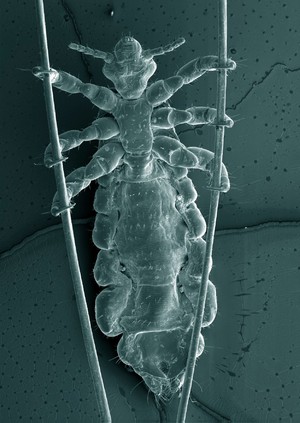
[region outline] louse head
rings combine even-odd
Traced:
[[[114,48],[114,55],[116,59],[117,62],[120,63],[127,62],[133,65],[139,60],[140,60],[142,52],[142,46],[137,40],[130,36],[123,36],[117,43]]]
[[[102,70],[104,75],[110,80],[112,81],[118,93],[125,99],[135,99],[140,98],[147,86],[149,80],[156,70],[157,66],[152,57],[145,57],[140,43],[132,37],[127,37],[127,36],[120,39],[114,48],[114,60],[110,63],[105,63]]]
[[[68,46],[71,48],[82,53],[91,55],[94,57],[103,59],[105,63],[102,70],[105,76],[112,81],[118,93],[125,99],[135,99],[140,98],[147,86],[149,78],[155,73],[157,66],[152,57],[172,51],[186,41],[182,38],[164,47],[160,47],[153,49],[143,50],[141,44],[134,38],[130,36],[123,36],[117,43],[114,48],[113,53],[108,53],[98,50],[93,49],[72,43]]]

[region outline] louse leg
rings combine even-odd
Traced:
[[[94,277],[99,286],[103,286],[107,287],[97,296],[95,305],[96,319],[97,323],[101,330],[105,335],[113,337],[121,334],[124,330],[119,324],[120,319],[128,306],[131,307],[130,301],[130,297],[132,290],[132,281],[122,271],[122,267],[116,250],[101,250],[98,254],[94,269]]]
[[[190,125],[211,124],[215,124],[217,115],[217,110],[213,108],[205,107],[192,107],[185,110],[181,110],[170,107],[162,107],[154,110],[152,114],[151,121],[152,127],[157,128],[169,129],[181,124],[185,123]],[[224,123],[226,127],[232,127],[234,123],[230,117],[226,115]]]
[[[116,142],[111,142],[101,147],[96,153],[93,158],[87,166],[77,169],[70,174],[66,179],[67,185],[66,183],[69,200],[75,196],[89,185],[91,181],[99,178],[104,175],[111,173],[119,164],[124,154],[123,148],[121,144]],[[60,208],[58,194],[56,193],[53,200],[51,212],[55,217],[65,210]]]
[[[168,164],[175,167],[181,167],[199,169],[208,173],[212,178],[214,153],[208,150],[197,147],[186,147],[177,139],[166,136],[158,136],[154,138],[153,145],[153,150],[161,160],[165,161]],[[221,183],[220,192],[227,192],[230,188],[230,184],[227,170],[224,164],[222,164],[221,179]]]
[[[199,163],[196,168],[207,172],[210,176],[210,182],[212,179],[213,175],[214,153],[208,150],[197,147],[189,147],[188,150],[194,154],[197,158]],[[229,191],[230,187],[230,182],[227,170],[224,164],[222,162],[221,173],[221,187],[212,187],[212,189],[216,189],[220,191],[225,193]],[[210,188],[210,186],[207,187]]]
[[[104,117],[96,120],[88,127],[81,131],[79,130],[73,130],[60,134],[59,141],[60,141],[61,151],[65,152],[70,150],[81,145],[84,141],[99,140],[107,140],[116,136],[119,134],[119,130],[118,126],[116,122],[113,118],[109,117]],[[46,149],[44,155],[44,162],[46,167],[52,167],[54,163],[52,156],[52,147],[50,143]]]
[[[57,88],[68,93],[73,94],[81,93],[86,97],[94,104],[101,109],[105,111],[110,111],[116,106],[117,102],[117,97],[114,92],[109,89],[105,87],[100,87],[94,84],[86,83],[82,82],[79,78],[74,77],[74,76],[63,71],[58,71],[52,68],[50,73],[52,85]],[[35,67],[32,71],[35,76],[43,80],[45,74],[50,72],[45,71],[42,67]]]
[[[217,56],[208,56],[201,58],[197,58],[191,61],[178,70],[175,76],[172,76],[164,80],[155,81],[146,91],[146,96],[149,102],[154,106],[158,106],[173,96],[175,92],[179,90],[184,84],[189,84],[200,77],[208,71],[214,71],[218,69],[218,63],[219,61]],[[236,63],[232,60],[228,58],[226,69],[234,70],[236,67]]]
[[[179,140],[165,135],[163,135],[154,137],[152,150],[157,154],[158,158],[164,161],[171,166],[177,167],[192,168],[197,166],[198,162],[197,157],[184,146]],[[179,154],[181,157],[177,158]]]
[[[176,73],[176,75],[180,75],[184,80],[184,84],[189,84],[201,76],[208,71],[214,71],[220,69],[219,64],[219,60],[218,56],[214,56],[210,55],[211,56],[206,56],[202,58],[198,58],[194,59],[179,69]],[[227,59],[226,69],[231,70],[236,69],[236,64],[232,59]]]

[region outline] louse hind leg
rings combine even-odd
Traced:
[[[101,250],[98,255],[94,269],[94,276],[96,281],[99,285],[105,287],[97,297],[95,307],[97,324],[103,333],[108,336],[113,337],[121,334],[124,330],[119,324],[120,319],[127,308],[132,306],[131,302],[132,282],[121,270],[122,268],[116,250]]]
[[[214,153],[208,150],[197,147],[185,147],[178,139],[163,135],[154,138],[153,146],[153,150],[159,158],[171,166],[178,167],[198,169],[208,173],[212,178]],[[221,175],[221,183],[220,192],[227,192],[230,188],[230,183],[227,170],[224,164],[222,162]]]

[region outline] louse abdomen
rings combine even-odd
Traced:
[[[119,357],[125,363],[131,366],[144,380],[144,381],[154,394],[166,400],[170,399],[180,388],[183,383],[186,363],[191,335],[191,328],[187,331],[178,328],[169,331],[159,332],[148,332],[135,334],[131,333],[124,333],[117,347]],[[198,351],[198,357],[203,352],[204,344],[203,338],[201,335]]]
[[[132,367],[136,373],[140,374],[151,391],[160,397],[168,399],[182,387],[194,315],[194,311],[201,278],[201,263],[205,242],[201,239],[191,239],[191,230],[178,207],[178,192],[167,178],[160,177],[152,180],[134,183],[121,181],[117,186],[111,182],[107,199],[106,213],[113,209],[113,213],[119,215],[118,221],[114,220],[113,248],[100,252],[95,268],[95,277],[100,286],[108,286],[97,297],[96,311],[97,321],[101,330],[109,336],[123,335],[118,345],[118,354],[121,360]],[[214,286],[210,283],[208,291],[208,299],[205,310],[205,326],[211,323],[216,314],[216,302]],[[204,341],[201,335],[198,351],[198,356],[203,352]],[[99,228],[99,234],[104,231]]]
[[[176,207],[177,192],[167,179],[159,178],[152,181],[130,184],[124,183],[120,189],[119,199],[123,202],[115,238],[122,263],[126,268],[126,274],[130,276],[133,282],[134,308],[130,314],[123,315],[120,319],[120,326],[124,329],[123,336],[118,346],[118,354],[122,361],[133,367],[136,372],[141,375],[149,388],[158,396],[168,399],[182,386],[193,317],[191,305],[178,289],[178,275],[187,258],[187,242],[188,228]]]

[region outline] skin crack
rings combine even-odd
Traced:
[[[178,136],[179,136],[184,133],[191,132],[196,132],[196,130],[201,128],[205,125],[195,125],[195,126],[187,128],[182,130],[178,130],[177,132]]]
[[[251,86],[241,99],[235,104],[228,108],[226,109],[229,110],[236,110],[244,101],[248,96],[256,87],[260,85],[271,75],[273,71],[279,67],[283,69],[284,69],[285,73],[294,72],[300,71],[300,67],[294,68],[290,68],[285,64],[280,62],[276,62],[278,63],[273,64],[269,70],[265,72],[265,75],[258,81],[254,81]]]
[[[227,110],[236,110],[246,99],[255,88],[260,85],[272,74],[275,69],[279,67],[283,69],[284,69],[285,73],[294,72],[300,71],[300,67],[294,68],[288,68],[286,64],[279,62],[278,62],[271,66],[271,67],[259,81],[254,81],[251,86],[238,102],[230,107],[227,107]],[[197,128],[198,129],[203,127],[203,125],[200,125],[189,128],[179,131],[177,131],[178,135],[180,135],[187,132],[195,132]]]
[[[159,423],[167,423],[167,416],[164,404],[157,398],[159,397],[155,397],[155,403],[154,401],[155,406],[158,411],[159,415]]]
[[[215,232],[216,237],[221,236],[234,234],[247,231],[247,233],[254,231],[262,230],[266,228],[275,227],[279,228],[290,227],[294,227],[298,228],[300,225],[300,221],[271,221],[267,222],[262,222],[252,226],[247,226],[245,230],[245,226],[233,228],[224,229],[220,229]],[[28,243],[32,241],[37,237],[45,235],[49,232],[62,229],[62,224],[60,223],[39,230],[27,236],[22,240],[16,244],[0,252],[0,260],[15,253],[17,251],[22,248]],[[73,219],[72,222],[74,226],[79,225],[93,224],[96,217],[90,217],[83,219]]]
[[[81,31],[80,31],[74,14],[65,0],[61,0],[61,3],[67,15],[70,19],[72,23],[74,30],[79,42],[79,44],[83,44],[83,41]],[[89,78],[89,80],[93,80],[93,75],[90,69],[90,65],[85,55],[84,54],[80,54],[81,58],[82,61]]]
[[[128,399],[124,390],[119,385],[119,390],[120,394],[124,397],[125,400],[127,405],[132,413],[133,413],[134,418],[134,422],[137,423],[137,418],[135,410],[132,406],[128,400]]]
[[[212,409],[208,406],[206,405],[197,398],[194,393],[191,393],[190,397],[191,403],[198,407],[203,411],[212,417],[218,422],[226,422],[231,423],[231,422],[230,418],[227,417]]]

